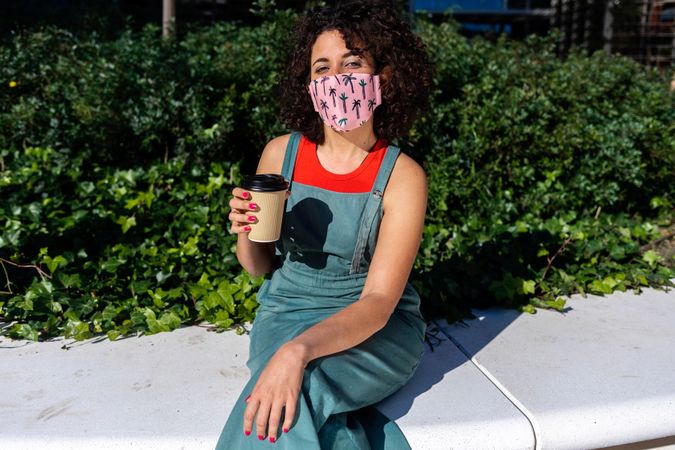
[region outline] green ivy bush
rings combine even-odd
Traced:
[[[421,22],[419,32],[428,45],[437,70],[434,109],[416,125],[406,146],[424,162],[430,181],[429,210],[422,248],[416,267],[416,285],[425,297],[442,300],[425,303],[428,315],[441,313],[460,318],[470,307],[494,305],[517,306],[529,299],[528,311],[533,306],[565,307],[562,296],[577,292],[601,294],[615,290],[671,283],[673,261],[666,261],[645,245],[661,236],[658,228],[672,225],[675,184],[675,96],[668,91],[670,75],[663,76],[628,59],[597,52],[588,57],[576,49],[562,59],[554,54],[557,33],[520,42],[500,38],[494,45],[478,38],[469,42],[458,36],[456,23],[433,25]]]
[[[139,33],[126,31],[114,40],[100,40],[95,34],[75,36],[57,28],[23,34],[0,46],[0,317],[8,324],[1,333],[37,340],[60,334],[80,339],[104,332],[112,339],[135,332],[155,333],[204,319],[224,329],[252,319],[256,309],[255,292],[262,279],[251,279],[236,263],[233,237],[227,233],[227,198],[241,171],[251,171],[266,140],[283,132],[274,95],[285,53],[284,40],[295,13],[279,11],[257,28],[224,24],[190,31],[178,39],[160,40],[158,28],[149,26]],[[436,66],[433,107],[398,144],[425,166],[430,184],[427,224],[411,279],[422,295],[425,316],[442,315],[452,320],[464,317],[471,308],[498,305],[534,312],[536,307],[564,309],[564,296],[574,293],[605,294],[620,290],[671,284],[673,261],[665,259],[650,246],[673,222],[675,159],[675,98],[668,90],[668,79],[623,57],[576,52],[559,59],[553,51],[556,35],[519,42],[463,39],[453,21],[437,25],[421,20],[416,24]]]
[[[229,163],[212,163],[206,166],[192,165],[178,158],[148,168],[120,169],[99,166],[91,173],[83,170],[82,158],[70,158],[49,148],[28,147],[24,151],[0,152],[4,166],[0,176],[0,190],[4,201],[0,209],[0,223],[4,224],[0,238],[0,262],[5,276],[4,289],[7,300],[0,301],[0,314],[15,322],[7,331],[12,336],[34,339],[61,334],[83,340],[97,333],[106,333],[112,339],[125,334],[143,331],[152,333],[174,329],[183,323],[206,320],[223,329],[252,319],[256,307],[255,292],[262,279],[252,279],[239,266],[234,253],[236,238],[227,232],[228,201],[231,188],[239,178],[238,165]],[[17,266],[15,261],[32,260],[36,265]]]
[[[277,69],[285,56],[283,43],[291,13],[280,14],[274,19],[257,28],[238,27],[230,23],[222,23],[186,35],[181,39],[160,39],[158,26],[147,25],[140,34],[127,30],[116,39],[104,41],[95,33],[75,35],[63,29],[47,28],[38,32],[23,32],[0,48],[0,148],[49,147],[71,156],[82,156],[90,167],[97,164],[126,168],[176,157],[188,157],[196,163],[239,160],[242,155],[250,155],[247,161],[252,164],[261,141],[283,131],[273,100]]]

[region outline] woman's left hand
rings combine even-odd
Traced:
[[[244,415],[244,433],[249,435],[253,428],[254,417],[258,438],[262,440],[268,435],[271,442],[275,442],[278,437],[277,433],[283,410],[285,408],[283,428],[284,432],[289,431],[295,416],[297,402],[306,364],[305,357],[299,347],[291,343],[286,343],[276,351],[263,370],[250,395],[247,399],[247,406]]]

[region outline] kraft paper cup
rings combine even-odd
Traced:
[[[257,211],[252,211],[246,214],[253,215],[257,218],[256,222],[250,224],[251,230],[248,235],[249,240],[264,243],[277,241],[280,237],[281,228],[288,185],[287,181],[279,175],[273,174],[259,174],[246,177],[241,187],[251,194],[251,202],[256,203],[258,207]]]

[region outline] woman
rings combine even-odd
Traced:
[[[230,202],[231,232],[238,233],[237,256],[243,267],[254,276],[268,275],[256,298],[260,304],[250,335],[250,380],[232,411],[219,440],[217,449],[261,448],[272,443],[287,449],[329,449],[410,448],[398,427],[370,406],[401,388],[413,374],[422,356],[425,325],[419,310],[419,298],[407,280],[419,246],[426,206],[426,178],[420,166],[388,142],[406,134],[417,114],[426,104],[431,82],[429,62],[422,43],[386,2],[342,2],[335,8],[314,8],[295,26],[293,54],[281,83],[282,114],[290,128],[299,131],[270,140],[263,152],[256,172],[282,174],[291,184],[280,240],[276,246],[247,240],[258,206],[250,202],[251,194],[237,187]]]

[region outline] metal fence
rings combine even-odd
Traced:
[[[453,17],[463,24],[466,34],[475,34],[474,30],[482,29],[510,34],[515,38],[521,38],[531,33],[545,33],[555,27],[562,32],[558,47],[559,52],[564,53],[574,46],[585,49],[590,53],[597,50],[627,55],[647,65],[664,68],[675,64],[675,0],[410,0],[411,11],[424,11],[439,14],[450,11]]]
[[[551,27],[558,27],[563,33],[559,43],[561,50],[566,51],[573,45],[585,48],[590,52],[601,49],[607,52],[618,53],[631,57],[646,65],[661,68],[672,66],[675,62],[675,0],[560,0],[551,0]]]

